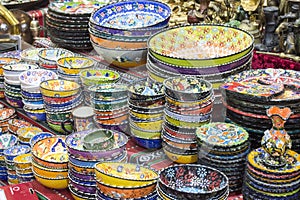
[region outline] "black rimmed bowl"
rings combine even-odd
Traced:
[[[130,99],[133,100],[151,100],[165,96],[164,95],[164,88],[162,84],[161,83],[146,81],[142,80],[144,81],[133,82],[132,84],[128,85],[128,94]]]

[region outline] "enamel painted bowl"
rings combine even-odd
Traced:
[[[105,129],[99,129],[95,131],[93,131],[90,133],[89,133],[83,137],[83,145],[85,149],[90,150],[100,150],[111,149],[114,145],[114,135],[113,131]]]
[[[132,99],[143,100],[148,99],[152,99],[165,96],[164,95],[164,88],[162,84],[153,82],[145,81],[138,81],[140,82],[135,82],[129,85],[128,87],[129,97]]]
[[[7,133],[5,134],[0,135],[0,152],[3,152],[4,150],[14,146],[17,144],[18,140],[17,136],[16,136],[12,134]]]
[[[29,142],[31,147],[33,147],[34,144],[38,141],[49,137],[53,137],[55,135],[49,132],[41,132],[33,136],[30,140],[30,142]]]
[[[228,63],[238,59],[242,57],[252,50],[254,39],[252,35],[244,30],[223,25],[203,24],[196,24],[194,25],[185,25],[172,27],[168,29],[165,29],[151,36],[148,41],[148,46],[150,54],[157,59],[169,64],[185,66],[196,66],[200,67],[209,66],[215,66]]]
[[[56,68],[56,62],[59,58],[63,57],[74,56],[74,53],[68,50],[61,48],[44,48],[46,49],[41,49],[38,53],[39,60],[39,64],[43,67],[45,67],[46,65],[55,66]]]
[[[20,62],[21,60],[17,58],[13,57],[0,57],[0,75],[3,75],[3,71],[4,71],[2,67],[2,66],[10,64],[14,64]]]
[[[159,173],[159,177],[158,184],[160,189],[171,197],[177,199],[211,199],[227,192],[229,186],[229,182],[227,176],[222,172],[216,169],[202,165],[194,164],[186,164],[184,165],[176,165],[172,166],[162,169]],[[198,180],[196,184],[191,180]],[[200,184],[204,182],[206,184]]]
[[[34,126],[29,126],[31,127],[22,127],[17,130],[17,134],[20,140],[24,142],[29,142],[32,137],[42,132],[43,132],[42,129],[39,128]]]
[[[25,49],[21,51],[20,56],[22,61],[23,60],[25,62],[33,64],[38,64],[39,62],[38,52],[42,49],[40,48],[28,48],[30,49]]]
[[[24,71],[32,69],[37,69],[39,66],[35,64],[31,64],[24,62],[17,62],[19,63],[9,64],[2,66],[2,67],[4,71],[3,73],[5,73],[7,75],[17,75]]]
[[[26,169],[30,167],[31,167],[31,161],[32,163],[31,157],[31,153],[26,153],[28,154],[24,154],[16,156],[13,160],[13,162],[14,162],[17,169]]]
[[[34,173],[34,176],[37,181],[43,185],[48,188],[57,189],[64,189],[68,187],[68,185],[69,179],[67,178],[47,178],[41,175]]]
[[[120,78],[120,74],[117,72],[113,70],[105,69],[85,69],[87,70],[82,70],[79,74],[81,80],[83,84],[87,86],[103,84],[113,83],[117,82]]]
[[[128,93],[127,90],[127,86],[123,84],[119,84],[115,83],[117,84],[105,84],[89,86],[88,88],[88,92],[89,92],[91,98],[93,99],[100,100],[98,99],[107,100],[114,100],[121,99],[125,97],[127,97]]]
[[[30,152],[30,147],[26,145],[17,145],[13,146],[4,150],[3,153],[5,157],[6,161],[14,163],[13,162],[13,160],[16,156],[28,153]]]
[[[158,173],[152,169],[135,164],[128,163],[110,162],[100,162],[95,165],[95,172],[96,180],[97,180],[106,184],[109,184],[121,187],[127,187],[134,186],[132,187],[144,186],[156,182],[158,177]]]
[[[53,178],[58,179],[68,178],[68,169],[51,169],[44,167],[33,161],[32,164],[32,171],[36,174],[40,175],[46,178]]]
[[[36,69],[34,70],[27,70],[19,74],[19,80],[21,84],[21,85],[30,86],[34,86],[39,87],[40,83],[47,80],[54,79],[58,79],[58,75],[54,72],[49,70],[41,69]]]
[[[60,58],[57,60],[57,65],[59,70],[61,70],[64,74],[73,75],[78,75],[80,71],[91,68],[95,65],[95,61],[89,58],[80,56],[74,56],[70,57],[66,57]]]
[[[48,80],[41,82],[40,87],[41,92],[44,96],[51,97],[66,97],[71,96],[76,94],[80,91],[80,87],[82,87],[77,83],[73,81],[62,80],[58,80],[52,79],[53,80]]]
[[[107,31],[112,34],[119,33],[113,31],[113,30],[124,31],[132,29],[137,29],[151,27],[162,27],[167,26],[171,15],[171,8],[167,4],[160,2],[156,1],[152,1],[146,0],[147,1],[138,0],[136,1],[123,1],[109,4],[100,8],[92,13],[90,18],[90,22],[98,25],[103,27],[102,31]]]

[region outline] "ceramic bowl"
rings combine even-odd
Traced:
[[[31,153],[26,153],[28,154],[24,154],[16,156],[13,160],[13,162],[14,162],[17,169],[25,169],[31,167],[32,164],[31,163],[32,159],[31,161]]]
[[[121,31],[126,30],[143,28],[152,27],[162,27],[168,24],[171,14],[171,8],[166,4],[161,2],[155,1],[145,1],[140,0],[136,1],[123,1],[109,4],[98,9],[92,13],[90,18],[90,22],[97,24],[105,30],[113,29]],[[109,33],[114,33],[113,31]]]
[[[19,80],[21,84],[21,85],[30,86],[35,86],[39,87],[40,83],[47,80],[54,79],[58,79],[58,75],[54,72],[50,70],[40,69],[36,69],[34,70],[28,70],[24,71],[20,74],[19,75]]]
[[[195,199],[210,199],[223,193],[227,190],[229,186],[229,182],[227,176],[223,173],[216,169],[202,165],[194,164],[188,164],[184,165],[176,165],[165,168],[160,171],[158,180],[160,188],[167,194],[178,199],[186,198]],[[190,180],[198,179],[201,183],[205,181],[205,185],[198,184],[194,185],[192,182],[186,181],[186,175],[188,174]]]
[[[44,107],[45,107],[43,102],[37,103],[38,102],[32,103],[32,101],[28,101],[24,100],[22,101],[24,105],[23,109],[25,107],[29,109],[30,110],[35,110],[44,109]]]
[[[69,153],[76,156],[76,158],[78,158],[82,160],[104,160],[102,159],[111,160],[117,158],[121,155],[125,149],[128,140],[127,136],[123,133],[115,131],[114,132],[114,138],[115,144],[113,148],[108,150],[86,150],[83,146],[83,137],[92,131],[93,130],[86,130],[88,131],[84,131],[76,132],[67,136],[66,141],[66,145],[67,143]]]
[[[38,141],[42,139],[48,138],[49,137],[53,137],[54,135],[53,133],[47,132],[41,132],[33,136],[30,140],[30,142],[29,142],[31,147],[33,147],[34,144]]]
[[[127,98],[125,98],[123,99],[111,101],[111,100],[106,101],[100,100],[91,100],[91,104],[96,111],[111,111],[115,110],[122,109],[127,106]]]
[[[25,62],[32,64],[38,64],[39,62],[38,52],[42,49],[40,48],[27,48],[29,49],[25,49],[21,51],[20,56],[21,60],[23,60]]]
[[[68,97],[77,94],[80,90],[80,85],[77,83],[72,81],[62,80],[55,80],[51,79],[53,80],[48,80],[41,82],[40,87],[41,92],[44,96],[51,97]]]
[[[20,62],[13,64],[9,64],[2,66],[2,67],[4,71],[3,73],[5,73],[7,75],[19,75],[21,72],[32,69],[37,69],[39,66],[35,64],[31,64],[24,62]]]
[[[117,84],[105,84],[89,86],[88,89],[89,95],[90,93],[91,98],[98,100],[114,100],[121,99],[125,97],[127,97],[127,86],[126,86],[123,84],[119,84],[115,83]]]
[[[5,157],[6,161],[12,162],[13,164],[13,159],[17,156],[23,154],[29,153],[30,151],[30,147],[26,145],[17,145],[13,146],[4,150],[3,153],[3,154]]]
[[[7,89],[7,85],[10,85],[12,89],[13,88],[17,88],[20,87],[20,83],[21,84],[19,80],[10,80],[5,77],[4,78],[4,84],[6,85],[4,85]]]
[[[151,82],[147,81],[138,81],[140,82],[135,82],[129,85],[128,84],[129,97],[132,99],[142,100],[151,98],[155,98],[164,96],[164,89],[162,84],[158,83]]]
[[[32,99],[30,98],[34,99],[38,99],[42,98],[42,94],[40,93],[33,93],[22,90],[21,89],[21,93],[22,97],[29,99]]]
[[[44,49],[41,49],[38,53],[39,61],[40,65],[44,66],[45,65],[52,65],[56,66],[56,62],[59,58],[63,57],[74,56],[74,53],[68,50],[61,48],[48,48]]]
[[[144,148],[149,149],[158,149],[162,147],[162,139],[160,137],[152,138],[144,138],[133,135],[133,139],[135,142],[135,143]]]
[[[59,58],[57,61],[57,65],[59,70],[61,70],[64,74],[77,75],[79,74],[79,72],[85,69],[91,68],[95,65],[95,61],[89,58],[85,57],[78,56],[75,56],[71,57],[67,57]]]
[[[20,140],[24,142],[29,142],[32,137],[44,131],[41,130],[43,129],[33,126],[29,126],[31,127],[22,127],[17,130],[17,132],[16,132]]]
[[[72,123],[64,123],[64,128],[62,128],[62,122],[53,121],[47,118],[46,120],[49,127],[55,131],[60,133],[65,134],[69,133],[73,131],[73,127]]]
[[[105,69],[85,69],[87,70],[82,70],[79,74],[80,77],[83,84],[87,86],[103,84],[113,83],[117,82],[120,78],[120,74],[116,71]]]
[[[161,131],[152,131],[141,129],[138,127],[130,123],[129,122],[130,130],[131,134],[136,136],[137,137],[146,138],[153,139],[151,138],[156,138],[161,136]]]
[[[57,96],[45,96],[44,94],[42,99],[45,101],[43,102],[45,102],[52,105],[56,105],[56,104],[58,105],[67,103],[71,102],[75,102],[75,100],[79,98],[81,96],[82,92],[80,90],[79,92],[74,94],[70,96],[63,97]]]
[[[2,66],[10,64],[14,64],[19,62],[22,61],[18,58],[12,57],[0,57],[0,75],[3,75],[3,70]]]
[[[18,140],[17,136],[13,135],[14,134],[4,133],[6,134],[1,134],[0,137],[0,152],[2,152],[6,149],[10,148],[16,145],[18,141]]]
[[[19,75],[17,74],[6,74],[5,70],[3,73],[3,74],[6,80],[13,81],[19,81]]]
[[[144,167],[136,164],[127,163],[111,162],[100,162],[95,165],[95,175],[97,180],[102,182],[106,184],[109,184],[121,187],[127,187],[134,186],[132,187],[144,186],[149,184],[154,183],[157,181],[158,176],[157,172],[149,168]]]
[[[114,131],[102,129],[104,130],[97,130],[90,133],[89,133],[83,137],[83,145],[85,149],[92,150],[100,150],[111,149],[114,145],[114,133],[112,132]]]
[[[47,178],[41,175],[39,175],[35,173],[34,172],[34,176],[37,181],[43,185],[48,188],[55,189],[64,189],[68,187],[68,185],[69,179],[67,178]]]
[[[130,124],[131,124],[139,128],[139,129],[151,131],[161,131],[162,127],[162,124],[164,120],[162,118],[158,118],[151,120],[153,119],[149,120],[139,120],[141,119],[132,120],[132,116],[131,115],[129,119]]]
[[[53,179],[51,178],[58,179],[63,179],[68,178],[68,169],[50,169],[42,166],[35,162],[32,162],[32,170],[35,174],[43,176],[44,178],[48,178]]]
[[[126,69],[129,68],[137,67],[146,64],[147,56],[147,48],[133,49],[127,50],[129,49],[122,49],[106,48],[99,45],[92,41],[91,42],[91,43],[94,49],[98,54],[102,56],[105,61],[109,64],[111,64],[117,67],[124,68]]]
[[[206,66],[216,66],[231,62],[240,58],[247,54],[252,48],[254,40],[252,35],[245,31],[240,29],[224,25],[202,24],[198,24],[194,25],[184,25],[172,27],[161,31],[151,36],[148,41],[149,52],[157,59],[169,64],[185,66],[197,66],[201,67]]]

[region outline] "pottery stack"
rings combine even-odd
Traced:
[[[23,105],[21,91],[21,83],[19,79],[19,75],[24,71],[32,69],[33,70],[38,68],[39,66],[35,64],[30,64],[23,62],[18,62],[20,63],[5,65],[3,66],[4,84],[5,91],[4,93],[6,102],[14,107],[19,108],[23,108]]]
[[[32,169],[32,164],[31,153],[25,153],[27,154],[22,154],[15,157],[13,160],[15,167],[17,178],[19,182],[19,183],[31,181],[34,179],[34,175]]]
[[[163,149],[167,156],[175,162],[184,164],[197,162],[198,158],[198,154],[196,136],[196,128],[208,123],[211,121],[212,106],[214,100],[214,96],[211,83],[200,78],[184,76],[179,77],[173,77],[166,79],[163,83],[165,90],[166,105],[164,112],[164,119],[162,136],[163,142]]]
[[[7,149],[11,148],[16,145],[17,145],[18,141],[18,140],[17,136],[7,133],[5,134],[0,135],[0,145],[1,143],[0,150],[0,180],[5,180],[5,182],[8,178],[8,175],[7,170],[8,170],[5,159],[4,151]]]
[[[218,86],[223,83],[225,78],[229,76],[250,68],[252,57],[254,39],[252,35],[245,31],[240,29],[224,25],[202,24],[194,24],[190,25],[182,25],[168,28],[154,34],[148,39],[148,54],[146,67],[147,67],[149,78],[157,82],[161,82],[170,77],[174,77],[182,75],[195,76],[203,77],[206,80],[211,82],[216,96],[220,97]]]
[[[164,111],[165,100],[164,89],[162,84],[143,80],[142,81],[134,82],[128,86],[128,97],[129,111],[129,121],[130,131],[131,135],[136,143],[141,146],[145,148],[152,149],[161,148],[161,142],[162,144],[161,135]]]
[[[31,126],[31,123],[26,121],[22,119],[21,119],[13,118],[15,119],[10,119],[8,122],[8,132],[12,134],[17,135],[17,130],[22,127],[27,127]]]
[[[5,133],[8,132],[9,128],[9,124],[11,120],[15,119],[17,115],[16,110],[14,108],[4,107],[1,109],[0,110],[0,125],[1,133]]]
[[[32,70],[27,70],[23,72],[19,75],[19,80],[21,84],[21,89],[22,101],[24,105],[23,108],[26,114],[31,118],[35,120],[42,121],[46,121],[46,115],[44,103],[40,89],[40,83],[43,81],[53,79],[57,79],[58,77],[56,73],[52,71],[43,69],[36,69]]]
[[[166,4],[159,1],[141,0],[131,0],[125,1],[113,2],[94,11],[91,15],[89,22],[89,32],[92,45],[95,50],[107,63],[120,68],[129,68],[141,66],[146,64],[147,48],[147,40],[151,35],[164,28],[168,27],[169,20],[171,15],[171,8]]]
[[[292,140],[294,151],[300,151],[300,133],[299,128],[300,116],[300,112],[299,108],[300,104],[300,96],[297,88],[298,88],[300,81],[300,72],[292,70],[276,69],[268,68],[270,69],[262,69],[245,71],[227,78],[225,85],[224,83],[220,88],[222,92],[223,103],[226,108],[226,121],[237,124],[247,130],[251,144],[251,148],[258,148],[262,137],[265,131],[271,127],[272,123],[265,111],[272,106],[278,106],[280,107],[285,106],[290,108],[293,113],[286,123],[285,128]]]
[[[41,82],[40,87],[40,91],[41,91],[45,107],[46,115],[46,120],[50,128],[60,133],[68,133],[72,131],[72,124],[70,121],[72,109],[73,109],[79,106],[83,103],[84,99],[82,95],[81,88],[80,84],[73,81],[54,79]]]
[[[51,2],[48,6],[48,10],[46,16],[46,23],[47,29],[50,34],[50,38],[52,42],[57,44],[62,47],[70,49],[92,49],[89,36],[88,27],[89,18],[92,12],[96,9],[108,3],[110,1],[106,0],[94,1],[87,0],[83,3],[78,1],[69,1]]]
[[[4,91],[5,93],[4,77],[3,73],[3,69],[2,67],[7,64],[14,64],[21,61],[20,59],[12,57],[0,57],[0,98],[5,98]]]
[[[30,142],[31,138],[36,135],[42,132],[43,132],[41,128],[33,126],[28,126],[30,127],[22,127],[17,130],[17,132],[16,132],[19,139],[19,144],[23,145],[27,145],[27,146],[31,147]]]
[[[197,137],[198,147],[198,163],[212,167],[217,169],[223,172],[228,177],[229,181],[229,187],[230,193],[240,193],[242,189],[244,173],[245,169],[246,161],[246,156],[250,151],[249,140],[248,142],[249,137],[248,133],[242,128],[232,124],[226,123],[217,122],[215,123],[211,123],[204,125],[197,129],[196,133]]]
[[[106,129],[95,129],[93,130],[89,130],[77,132],[71,134],[67,136],[66,140],[67,148],[68,146],[69,164],[68,162],[69,170],[68,175],[69,179],[69,183],[68,188],[70,189],[71,193],[74,198],[89,199],[96,199],[96,189],[95,169],[94,167],[96,163],[101,162],[109,161],[114,162],[127,162],[127,156],[126,145],[128,140],[127,136],[123,133]],[[102,142],[98,142],[100,138]]]

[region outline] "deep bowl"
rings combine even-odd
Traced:
[[[53,179],[51,178],[57,179],[61,179],[68,178],[68,169],[50,169],[42,166],[35,162],[32,162],[32,170],[35,174],[43,176],[45,178],[46,178]]]
[[[31,64],[24,62],[20,62],[13,64],[9,64],[2,66],[3,69],[5,74],[10,75],[17,75],[24,71],[33,69],[37,69],[39,66],[35,64]]]
[[[63,80],[59,80],[51,79],[53,80],[48,80],[41,82],[40,87],[41,93],[46,96],[49,97],[66,97],[74,95],[78,93],[80,89],[81,86],[77,83],[72,81]]]
[[[133,135],[133,139],[135,142],[135,143],[144,148],[149,149],[158,149],[162,147],[162,139],[160,137],[152,138],[146,138],[140,137]]]
[[[43,132],[42,129],[39,128],[34,126],[29,126],[31,127],[22,127],[17,130],[17,134],[20,140],[24,142],[29,142],[32,137],[42,132]]]
[[[202,24],[196,24],[194,25],[184,25],[172,27],[168,29],[165,29],[151,36],[148,41],[149,52],[157,59],[169,64],[185,66],[197,66],[201,67],[206,66],[215,66],[231,62],[242,57],[252,50],[254,39],[252,35],[244,30],[224,25]]]
[[[64,189],[68,187],[68,185],[69,179],[67,178],[47,178],[41,175],[34,173],[34,176],[37,181],[43,185],[48,188],[57,189]]]
[[[92,150],[100,150],[111,149],[114,145],[114,135],[113,131],[105,129],[101,130],[102,129],[97,129],[99,130],[93,131],[90,133],[89,133],[83,137],[83,145],[85,149]]]
[[[88,69],[81,71],[79,74],[81,80],[83,84],[87,86],[103,84],[113,83],[117,82],[120,78],[120,74],[116,71],[107,69]]]
[[[100,84],[102,85],[97,85],[89,86],[88,88],[88,92],[91,98],[99,100],[99,99],[106,100],[115,100],[127,97],[127,86],[126,86],[123,84]]]
[[[61,48],[44,48],[46,49],[42,49],[38,52],[39,62],[41,66],[45,65],[56,66],[56,62],[59,58],[63,57],[74,56],[74,53],[68,50]]]
[[[165,96],[164,95],[164,88],[162,84],[153,82],[145,81],[144,80],[142,81],[134,82],[129,85],[128,86],[129,97],[132,99],[138,100],[153,99],[161,97]]]
[[[51,79],[58,79],[58,77],[56,73],[52,71],[43,69],[35,69],[33,70],[28,70],[24,71],[20,74],[19,75],[19,80],[21,84],[21,85],[30,86],[39,86],[41,82]]]
[[[74,56],[70,57],[66,57],[60,58],[57,60],[57,63],[58,69],[62,71],[63,73],[73,75],[78,75],[80,71],[84,70],[85,69],[91,68],[95,65],[95,61],[89,58],[80,56]]]
[[[34,64],[38,64],[39,60],[38,53],[41,49],[42,48],[28,48],[30,49],[25,49],[21,51],[20,56],[23,61],[29,63]]]
[[[0,135],[0,152],[2,152],[6,149],[10,148],[16,145],[18,141],[18,140],[17,136],[16,136],[12,134],[7,133],[5,134]]]

